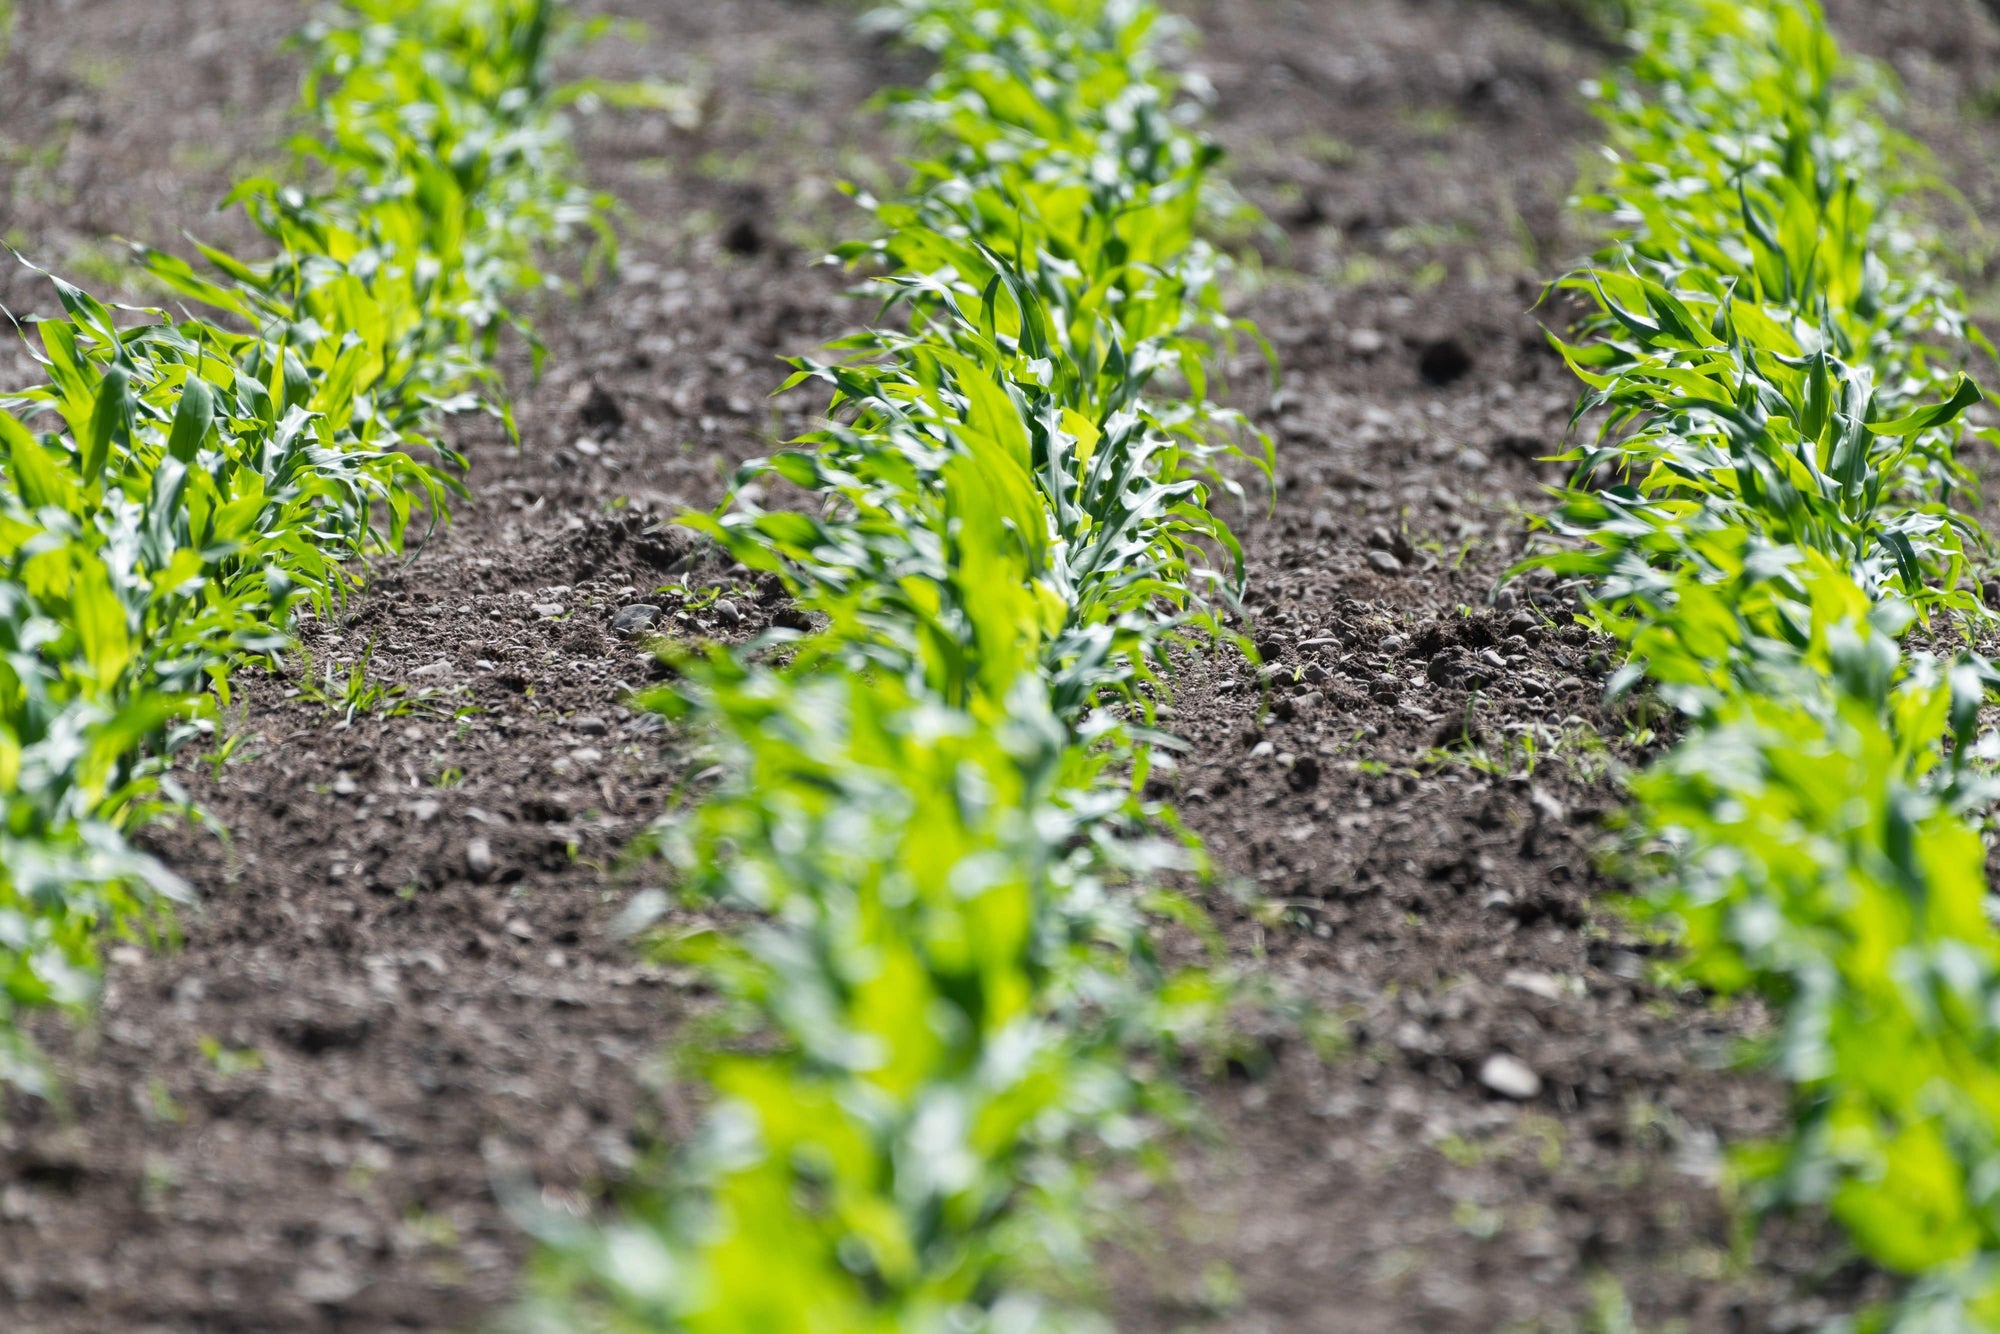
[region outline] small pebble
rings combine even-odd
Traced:
[[[1479,1082],[1490,1090],[1505,1097],[1519,1101],[1527,1101],[1538,1097],[1542,1089],[1542,1080],[1536,1072],[1519,1059],[1504,1053],[1494,1053],[1485,1060],[1478,1073]]]
[[[1273,711],[1281,719],[1287,721],[1309,716],[1321,702],[1323,697],[1319,691],[1307,691],[1294,697],[1282,697],[1274,702]]]
[[[562,616],[566,609],[562,603],[537,603],[532,605],[532,611],[537,615],[544,618],[556,618]]]
[[[575,719],[572,724],[573,729],[579,734],[585,736],[600,736],[605,735],[608,729],[604,719],[592,716],[586,716]]]
[[[366,1287],[366,1281],[352,1271],[344,1269],[308,1269],[299,1273],[293,1281],[294,1290],[301,1299],[315,1306],[337,1307],[349,1301]]]
[[[1508,970],[1502,979],[1506,986],[1552,1001],[1563,1000],[1564,993],[1561,984],[1549,974],[1527,970]]]
[[[657,605],[639,603],[622,607],[615,616],[612,623],[614,632],[624,636],[631,636],[639,634],[650,628],[659,617],[660,609]]]
[[[732,600],[726,599],[720,599],[714,604],[713,611],[716,617],[724,626],[733,628],[739,624],[742,618],[739,610]]]
[[[494,870],[494,860],[489,841],[483,836],[476,835],[467,841],[465,858],[468,871],[475,880],[485,880]]]
[[[1614,950],[1609,953],[1604,966],[1607,972],[1629,981],[1636,981],[1644,978],[1646,974],[1646,961],[1640,955],[1624,950]]]
[[[1400,574],[1404,565],[1390,552],[1383,550],[1370,550],[1366,558],[1369,566],[1378,572],[1387,575]]]

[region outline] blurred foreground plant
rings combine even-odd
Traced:
[[[1826,1208],[1872,1261],[1916,1280],[1895,1310],[1866,1313],[1862,1327],[1914,1331],[2000,1328],[2000,944],[1988,911],[1980,824],[1995,797],[1996,742],[1978,718],[2000,679],[1983,657],[1948,645],[1991,621],[1971,578],[1986,538],[1953,502],[1969,488],[1963,420],[1982,392],[1959,368],[1967,346],[1988,351],[1906,201],[1924,182],[1921,153],[1883,123],[1886,76],[1842,60],[1813,0],[1654,0],[1640,9],[1631,74],[1598,90],[1611,164],[1583,205],[1609,226],[1608,249],[1561,285],[1588,304],[1578,339],[1558,345],[1588,389],[1577,411],[1600,424],[1552,523],[1573,545],[1539,562],[1590,581],[1590,617],[1631,650],[1614,691],[1648,679],[1686,718],[1685,739],[1634,784],[1644,908],[1682,928],[1688,976],[1723,993],[1758,990],[1783,1014],[1767,1058],[1794,1086],[1792,1136],[1736,1154],[1758,1203]],[[1913,626],[1933,647],[1904,647]]]

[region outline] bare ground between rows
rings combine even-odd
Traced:
[[[1168,781],[1227,876],[1265,896],[1258,910],[1212,895],[1238,956],[1345,1017],[1351,1050],[1331,1064],[1280,1038],[1268,1073],[1206,1089],[1217,1138],[1188,1147],[1177,1183],[1123,1182],[1151,1230],[1108,1256],[1112,1302],[1125,1328],[1318,1331],[1586,1329],[1608,1275],[1651,1329],[1798,1329],[1878,1285],[1811,1219],[1777,1229],[1745,1263],[1715,1189],[1722,1145],[1781,1125],[1781,1091],[1727,1068],[1734,1041],[1763,1020],[1653,983],[1651,947],[1606,912],[1595,856],[1628,721],[1596,705],[1607,660],[1544,585],[1488,603],[1538,499],[1573,393],[1528,313],[1540,281],[1577,250],[1561,206],[1594,135],[1572,92],[1602,56],[1525,7],[1446,0],[1192,3],[1236,180],[1276,223],[1246,309],[1276,340],[1288,374],[1280,400],[1254,403],[1282,442],[1276,505],[1244,514],[1259,640],[1303,681],[1272,717],[1248,667],[1195,660],[1174,703],[1192,753]],[[647,665],[612,620],[634,601],[657,606],[670,633],[742,637],[773,610],[654,521],[720,497],[725,468],[805,422],[809,398],[767,402],[776,356],[809,350],[866,314],[811,257],[859,224],[832,189],[841,175],[880,184],[890,150],[858,104],[911,69],[857,38],[839,10],[764,0],[711,4],[630,4],[652,32],[590,58],[601,71],[691,77],[709,91],[697,131],[645,117],[602,121],[584,136],[591,178],[626,201],[626,269],[614,283],[546,306],[551,373],[522,394],[523,449],[469,426],[472,495],[416,560],[384,569],[344,615],[303,634],[314,672],[370,654],[370,680],[403,687],[411,713],[338,720],[296,692],[301,670],[245,682],[226,758],[187,757],[179,777],[231,838],[170,826],[148,840],[203,893],[176,951],[117,951],[101,1017],[79,1034],[42,1026],[69,1083],[65,1110],[11,1100],[0,1133],[0,1310],[35,1331],[469,1329],[511,1295],[526,1244],[500,1203],[515,1188],[554,1208],[584,1208],[655,1136],[678,1137],[699,1113],[694,1092],[645,1078],[678,1022],[707,1003],[693,979],[637,962],[611,929],[636,880],[619,853],[689,777],[682,748],[619,702]],[[27,11],[0,103],[11,143],[62,142],[48,161],[7,158],[5,226],[93,263],[107,234],[232,233],[202,212],[228,178],[271,154],[292,67],[268,56],[293,7],[107,1]],[[1993,130],[1962,115],[1993,67],[1994,31],[1967,0],[1835,8],[1857,43],[1892,57],[1912,85],[1911,112],[1982,201]],[[655,591],[722,585],[728,608]],[[42,298],[12,277],[0,292],[17,310]]]

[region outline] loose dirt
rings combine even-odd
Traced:
[[[1282,445],[1276,502],[1243,513],[1256,635],[1289,679],[1269,689],[1241,662],[1193,661],[1173,705],[1193,752],[1166,781],[1223,871],[1210,900],[1238,955],[1344,1019],[1347,1050],[1330,1060],[1280,1034],[1267,1070],[1204,1086],[1215,1134],[1185,1147],[1175,1183],[1120,1182],[1146,1226],[1108,1253],[1112,1303],[1127,1330],[1364,1331],[1603,1330],[1622,1299],[1645,1329],[1798,1330],[1883,1288],[1816,1219],[1791,1220],[1744,1247],[1718,1194],[1725,1146],[1781,1127],[1783,1090],[1730,1065],[1765,1016],[1661,984],[1656,945],[1616,917],[1598,860],[1635,716],[1598,705],[1609,659],[1546,582],[1492,597],[1539,500],[1575,394],[1531,314],[1543,282],[1583,249],[1562,208],[1596,136],[1574,90],[1607,56],[1555,7],[1458,0],[1207,0],[1189,5],[1236,184],[1271,220],[1243,312],[1264,324],[1285,363],[1285,389],[1268,401],[1246,353],[1238,383]],[[284,672],[251,678],[215,745],[190,749],[176,776],[227,838],[184,821],[145,836],[203,895],[175,950],[116,949],[102,1015],[82,1032],[40,1026],[66,1077],[65,1106],[8,1098],[0,1126],[0,1310],[29,1332],[470,1329],[508,1300],[527,1246],[506,1202],[584,1210],[654,1141],[686,1133],[700,1108],[654,1059],[707,999],[694,978],[640,962],[616,935],[616,915],[649,874],[622,854],[700,762],[621,700],[650,670],[619,616],[674,634],[744,638],[777,609],[661,521],[722,498],[729,469],[807,422],[813,398],[770,399],[781,355],[810,351],[872,313],[815,257],[863,224],[835,183],[890,186],[894,150],[864,100],[921,70],[857,35],[844,9],[763,0],[630,2],[650,31],[580,58],[592,73],[688,79],[704,91],[701,123],[606,115],[581,133],[588,176],[625,203],[618,277],[541,305],[550,368],[538,382],[515,354],[521,448],[488,422],[461,423],[471,489],[447,527],[303,640]],[[125,282],[110,236],[242,238],[240,225],[207,211],[232,178],[275,161],[297,67],[279,48],[304,11],[251,0],[30,1],[0,81],[0,231],[37,257],[112,286]],[[1910,86],[1909,117],[1979,207],[1992,193],[1993,120],[1970,105],[1992,85],[2000,32],[1970,0],[1874,4],[1833,7],[1852,45],[1891,57]],[[408,711],[344,714],[305,689],[358,663]],[[0,300],[19,313],[48,300],[27,274],[5,275]]]

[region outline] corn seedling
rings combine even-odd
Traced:
[[[1236,491],[1231,464],[1269,465],[1269,442],[1210,398],[1211,362],[1247,331],[1222,310],[1223,261],[1199,236],[1204,218],[1232,204],[1208,174],[1218,151],[1188,127],[1188,91],[1155,54],[1172,25],[1153,4],[1077,0],[909,0],[871,19],[939,57],[929,84],[888,100],[935,155],[918,160],[903,198],[868,203],[883,233],[839,254],[877,268],[888,324],[843,342],[834,361],[798,360],[793,381],[830,387],[829,424],[743,476],[782,479],[821,498],[817,514],[738,506],[690,521],[745,564],[772,575],[829,629],[790,644],[786,668],[745,667],[724,653],[679,655],[680,682],[657,706],[716,740],[720,787],[654,835],[684,897],[755,911],[758,924],[732,935],[656,936],[655,947],[703,963],[746,1017],[748,1037],[695,1055],[720,1102],[701,1140],[642,1177],[649,1188],[602,1228],[539,1219],[550,1244],[527,1327],[572,1330],[935,1330],[1096,1328],[1096,1317],[1064,1295],[1086,1280],[1091,1163],[1144,1145],[1152,1124],[1184,1115],[1170,1068],[1211,1041],[1230,989],[1207,970],[1164,968],[1151,941],[1165,923],[1206,932],[1191,904],[1144,887],[1163,871],[1200,865],[1167,811],[1138,797],[1169,739],[1153,730],[1171,646],[1215,637],[1243,578],[1238,543],[1209,504]]]
[[[34,322],[29,343],[47,382],[0,398],[0,1076],[45,1088],[14,1022],[22,1008],[87,1002],[105,937],[148,933],[186,887],[124,843],[122,831],[154,810],[165,759],[228,702],[233,668],[283,647],[299,610],[331,611],[354,587],[349,558],[400,548],[413,523],[438,521],[454,486],[438,424],[444,414],[499,402],[490,360],[512,298],[546,283],[535,256],[599,216],[596,202],[569,183],[567,149],[542,66],[560,14],[548,0],[352,0],[314,32],[299,169],[313,188],[247,181],[233,194],[273,243],[277,258],[252,262],[203,246],[204,269],[154,250],[137,252],[151,278],[221,319],[112,308],[51,275],[63,315]]]
[[[1908,203],[1922,155],[1883,124],[1886,76],[1842,59],[1813,0],[1654,0],[1641,8],[1631,73],[1599,90],[1611,165],[1583,205],[1607,225],[1611,241],[1594,266],[1564,281],[1592,309],[1577,340],[1561,344],[1603,432],[1572,455],[1579,473],[1554,522],[1579,545],[1543,562],[1594,581],[1590,615],[1631,652],[1614,690],[1646,680],[1687,719],[1684,741],[1634,783],[1646,909],[1681,929],[1688,976],[1721,992],[1761,991],[1783,1012],[1769,1060],[1794,1088],[1791,1137],[1737,1153],[1759,1201],[1826,1208],[1870,1260],[1913,1279],[1906,1297],[1872,1329],[2000,1329],[2000,940],[1988,915],[1978,814],[1993,800],[1996,747],[1977,716],[2000,678],[1972,652],[1944,658],[1899,642],[1913,623],[1943,631],[1987,619],[1968,574],[1985,538],[1950,502],[1970,481],[1959,455],[1963,414],[1982,394],[1958,368],[1961,347],[1985,348]]]

